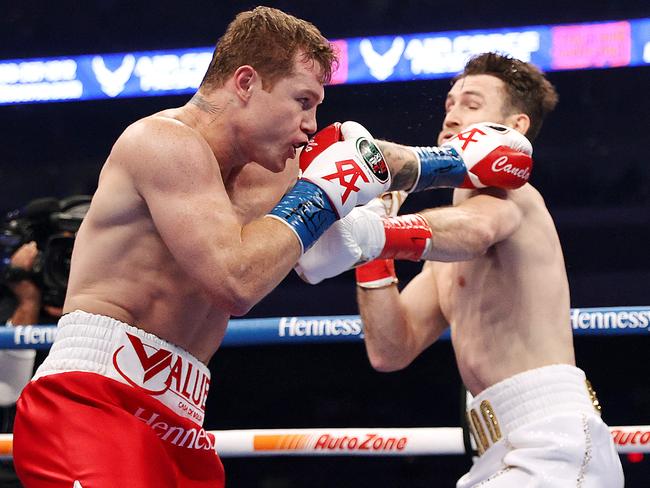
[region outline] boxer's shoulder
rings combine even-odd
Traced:
[[[198,131],[179,120],[156,114],[137,121],[127,127],[114,144],[107,162],[113,166],[117,165],[126,167],[138,173],[154,170],[156,174],[163,175],[166,167],[176,173],[180,164],[189,174],[204,171],[213,172],[215,157],[210,147]]]

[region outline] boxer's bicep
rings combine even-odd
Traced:
[[[217,276],[224,276],[230,255],[236,252],[241,241],[241,226],[224,186],[217,162],[207,148],[193,137],[184,137],[176,131],[173,136],[159,137],[152,136],[131,149],[129,168],[136,189],[144,200],[157,233],[180,267],[191,276],[206,284],[213,282]]]
[[[521,225],[523,213],[519,205],[505,195],[506,192],[496,189],[485,190],[461,203],[457,208],[470,212],[476,221],[484,223],[487,226],[491,236],[490,246],[494,244],[510,237]]]
[[[143,143],[138,152],[138,162],[133,162],[132,173],[137,190],[145,201],[157,233],[179,267],[192,278],[196,280],[211,297],[215,306],[233,315],[244,314],[282,280],[295,264],[300,252],[298,240],[288,226],[271,219],[263,218],[244,225],[225,188],[218,164],[209,148],[194,137],[175,134],[173,138],[167,137]]]

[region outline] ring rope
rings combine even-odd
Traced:
[[[465,453],[462,436],[462,427],[424,427],[420,428],[334,428],[222,430],[207,431],[214,435],[216,450],[221,458],[276,456],[371,456],[375,455],[386,456],[457,455]],[[638,425],[636,426],[609,426],[618,453],[650,453],[650,425]],[[0,459],[11,459],[12,455],[13,438],[12,434],[0,434]]]
[[[335,315],[333,316],[289,316],[285,317],[230,320],[222,345],[226,347],[283,344],[292,344],[350,342],[356,342],[363,339],[363,329],[360,315]],[[650,330],[650,306],[629,307],[575,308],[571,310],[570,321],[575,335],[616,335],[647,334]],[[56,333],[56,325],[25,325],[27,326],[0,327],[0,349],[49,349],[54,340]],[[441,337],[444,341],[449,339],[448,329]]]
[[[295,456],[344,455],[349,456],[387,455],[391,456],[414,455],[448,455],[465,453],[461,427],[439,427],[433,428],[263,429],[209,431],[214,437],[220,457],[248,457],[284,455]],[[358,315],[289,317],[230,320],[223,346],[236,346],[296,343],[324,343],[357,341],[363,339],[362,323]],[[615,335],[648,333],[650,322],[650,307],[605,307],[571,310],[571,324],[575,335]],[[0,329],[0,349],[27,348],[46,349],[50,347],[56,334],[56,326],[14,326]],[[619,453],[650,453],[650,425],[640,426],[611,426],[610,430]],[[13,434],[0,434],[0,459],[11,459]]]

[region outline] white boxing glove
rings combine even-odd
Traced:
[[[342,123],[340,128],[342,140],[346,140],[355,139],[360,137],[364,137],[368,139],[373,139],[373,137],[369,131],[365,127],[359,123],[354,121],[347,121]]]
[[[387,190],[390,185],[390,174],[382,153],[373,141],[364,137],[354,138],[335,143],[325,149],[312,160],[309,165],[302,173],[302,178],[313,183],[326,193],[340,217],[347,215],[353,207],[367,203],[373,198]]]
[[[337,128],[335,123],[317,133],[300,155],[300,166],[303,178],[313,182],[326,192],[341,218],[355,206],[365,204],[389,188],[391,181],[390,172],[382,154],[368,130],[357,122],[346,121]],[[328,144],[338,134],[339,142]]]
[[[316,284],[325,279],[336,276],[356,266],[376,258],[381,252],[384,247],[386,239],[383,221],[384,217],[396,215],[408,193],[402,191],[386,192],[364,206],[355,208],[344,218],[334,223],[308,251],[301,257],[294,269],[303,280],[311,284]]]

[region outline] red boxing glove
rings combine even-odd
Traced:
[[[514,129],[500,124],[492,123],[472,124],[441,147],[452,147],[462,158],[467,168],[467,173],[461,187],[473,189],[475,188],[494,187],[509,189],[515,189],[524,185],[529,179],[532,167],[532,146],[526,137]]]

